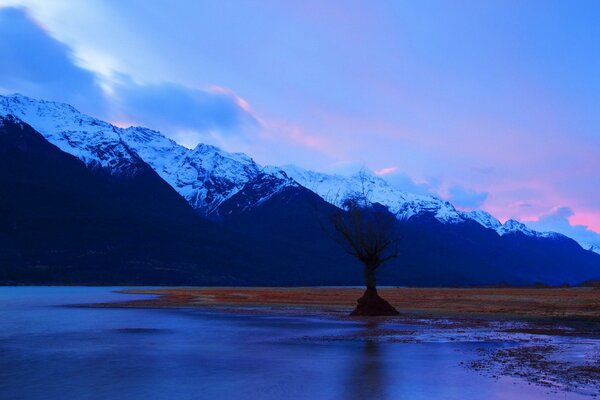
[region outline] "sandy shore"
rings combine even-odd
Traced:
[[[470,316],[499,318],[577,320],[595,322],[600,322],[600,289],[592,288],[545,288],[541,289],[519,288],[384,288],[379,290],[381,296],[385,298],[403,314],[414,314],[438,316]],[[171,288],[148,290],[128,290],[127,293],[153,294],[160,295],[154,300],[135,300],[109,305],[129,307],[179,307],[238,306],[288,306],[326,310],[350,311],[362,293],[362,289],[350,288]]]

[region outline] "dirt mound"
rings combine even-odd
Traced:
[[[376,290],[372,289],[367,289],[364,293],[362,297],[358,299],[356,308],[352,311],[351,316],[390,316],[399,315],[399,312],[387,301],[379,296]]]

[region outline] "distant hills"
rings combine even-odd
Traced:
[[[535,232],[512,220],[503,224],[485,211],[463,212],[435,197],[401,192],[373,174],[348,177],[311,172],[294,166],[264,168],[242,153],[227,153],[215,147],[201,144],[194,149],[184,148],[160,133],[142,127],[120,128],[83,114],[68,105],[15,95],[0,97],[0,283],[178,284],[199,285],[335,285],[362,284],[361,268],[335,244],[327,216],[361,185],[366,185],[373,200],[385,206],[396,215],[403,235],[400,259],[381,269],[379,284],[428,286],[518,284],[573,284],[600,277],[600,255],[584,249],[573,240],[560,234]]]

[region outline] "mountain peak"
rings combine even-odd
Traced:
[[[10,96],[0,96],[0,115],[14,115],[28,122],[48,140],[62,150],[79,158],[88,165],[98,165],[109,170],[113,173],[131,173],[142,160],[149,165],[168,183],[174,188],[198,211],[205,214],[213,212],[221,203],[235,194],[248,182],[262,173],[262,168],[248,156],[242,153],[228,153],[212,145],[200,144],[193,150],[187,149],[157,131],[142,127],[120,128],[81,113],[74,108],[66,104],[33,99],[22,95],[15,94]]]
[[[79,158],[88,166],[98,166],[104,168],[111,173],[133,175],[141,168],[139,157],[121,140],[119,129],[106,122],[102,121],[81,113],[68,104],[34,99],[18,94],[7,96],[0,96],[0,115],[12,114],[31,125],[35,130],[43,134],[47,140],[62,150]]]
[[[478,223],[487,228],[496,230],[502,227],[502,225],[499,220],[494,217],[489,213],[482,210],[472,210],[474,211],[462,212],[463,217],[473,220]]]
[[[193,150],[184,147],[157,131],[142,127],[121,128],[81,113],[68,104],[33,99],[21,94],[0,96],[0,116],[13,115],[29,124],[62,150],[79,158],[88,165],[94,166],[98,165],[115,173],[133,174],[138,169],[140,163],[148,164],[199,212],[208,215],[216,211],[218,207],[237,193],[249,182],[260,183],[260,198],[267,198],[266,191],[271,190],[275,193],[285,187],[299,184],[316,193],[326,201],[339,207],[348,196],[364,189],[374,202],[384,205],[401,220],[407,220],[415,216],[425,214],[430,215],[443,223],[461,223],[472,219],[487,228],[495,230],[501,235],[517,232],[530,236],[550,237],[551,233],[539,233],[514,220],[510,220],[502,224],[490,214],[481,210],[466,212],[456,210],[452,204],[434,196],[404,192],[388,183],[385,179],[364,168],[348,176],[315,172],[293,165],[286,165],[280,168],[260,166],[250,157],[243,153],[230,153],[210,144],[198,144]],[[246,198],[253,198],[246,193]]]
[[[20,93],[14,93],[7,95],[0,95],[0,101],[6,105],[13,104],[13,106],[28,107],[36,106],[37,107],[42,107],[51,110],[62,110],[66,112],[69,112],[82,115],[76,108],[69,104],[61,102],[37,99],[29,97]]]
[[[536,236],[536,232],[530,229],[522,223],[514,219],[509,219],[500,227],[497,230],[500,235],[519,232],[531,236]]]
[[[227,152],[213,145],[200,143],[191,151],[194,153],[200,155],[212,156],[217,155],[221,157],[245,164],[252,164],[257,165],[252,158],[244,153],[238,152]]]
[[[363,190],[367,191],[371,201],[385,206],[400,219],[406,220],[418,214],[430,214],[440,221],[446,223],[454,223],[463,222],[464,218],[451,204],[433,196],[415,194],[404,192],[394,187],[382,178],[371,173],[360,171],[350,176],[332,175],[310,171],[290,164],[282,167],[286,174],[305,187],[313,191],[327,201],[339,207],[346,198],[359,191]]]

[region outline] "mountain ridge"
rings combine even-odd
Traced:
[[[135,174],[88,161],[63,151],[20,119],[14,127],[0,126],[0,187],[11,187],[0,194],[0,218],[10,218],[0,225],[0,283],[172,284],[215,285],[356,285],[362,281],[357,262],[342,251],[332,238],[333,233],[328,218],[340,209],[327,202],[318,194],[299,184],[278,167],[264,167],[253,179],[241,181],[241,188],[219,204],[214,213],[203,216],[148,164],[140,158],[136,159]],[[442,223],[437,212],[420,212],[397,222],[403,238],[400,244],[402,257],[381,268],[378,281],[384,285],[442,286],[511,284],[526,285],[541,282],[552,285],[575,284],[600,276],[600,255],[584,250],[572,240],[561,236],[551,238],[527,235],[525,230],[502,235],[471,219],[458,223]],[[137,140],[148,142],[159,133],[143,132]],[[200,146],[198,150],[212,154],[215,150],[209,146]],[[24,125],[30,128],[26,138],[21,138]],[[10,124],[18,117],[3,117]],[[238,155],[244,163],[251,159]],[[45,151],[36,154],[36,147]]]
[[[396,189],[381,177],[368,173],[347,176],[326,174],[291,165],[279,167],[261,166],[244,153],[229,153],[211,145],[199,144],[193,149],[185,148],[156,130],[140,127],[120,128],[101,120],[82,114],[69,104],[38,100],[18,94],[9,96],[0,96],[0,115],[12,114],[26,121],[62,150],[79,158],[89,165],[104,168],[114,173],[135,175],[141,160],[148,164],[200,214],[212,218],[222,217],[219,207],[228,201],[227,212],[242,212],[267,199],[283,188],[298,185],[302,185],[333,205],[340,206],[343,199],[366,184],[371,199],[385,206],[401,220],[407,220],[416,215],[425,214],[432,215],[441,222],[453,224],[472,220],[502,235],[520,233],[535,237],[553,238],[562,234],[551,232],[537,232],[514,220],[508,220],[503,224],[490,214],[481,210],[467,212],[458,210],[450,203],[434,196],[409,193]],[[251,186],[261,193],[263,198],[257,198],[257,194],[236,197],[239,204],[232,208],[230,199],[245,188]],[[271,185],[270,191],[266,181]],[[592,246],[591,251],[598,250]]]
[[[253,180],[271,180],[275,190],[299,184],[316,193],[329,203],[339,206],[346,196],[358,190],[361,183],[358,174],[349,177],[321,173],[290,165],[279,167],[261,166],[244,153],[228,153],[212,145],[198,144],[193,150],[184,147],[157,131],[139,126],[120,128],[101,120],[82,114],[69,104],[38,100],[18,94],[9,96],[0,96],[0,114],[13,114],[25,120],[45,136],[49,141],[68,153],[73,154],[88,164],[96,164],[115,173],[135,173],[136,159],[140,158],[147,163],[168,183],[184,197],[194,209],[206,216],[220,217],[219,206],[231,198]],[[458,210],[449,203],[434,196],[409,193],[394,188],[382,178],[370,173],[365,175],[372,200],[384,205],[401,220],[422,213],[432,214],[443,223],[460,223],[472,219],[487,228],[493,229],[500,235],[522,232],[532,236],[545,236],[560,235],[533,231],[517,221],[509,220],[503,224],[490,214],[481,210],[467,212]],[[251,204],[239,205],[239,210],[247,209]],[[274,193],[264,193],[265,199]],[[261,200],[254,199],[255,204]]]

